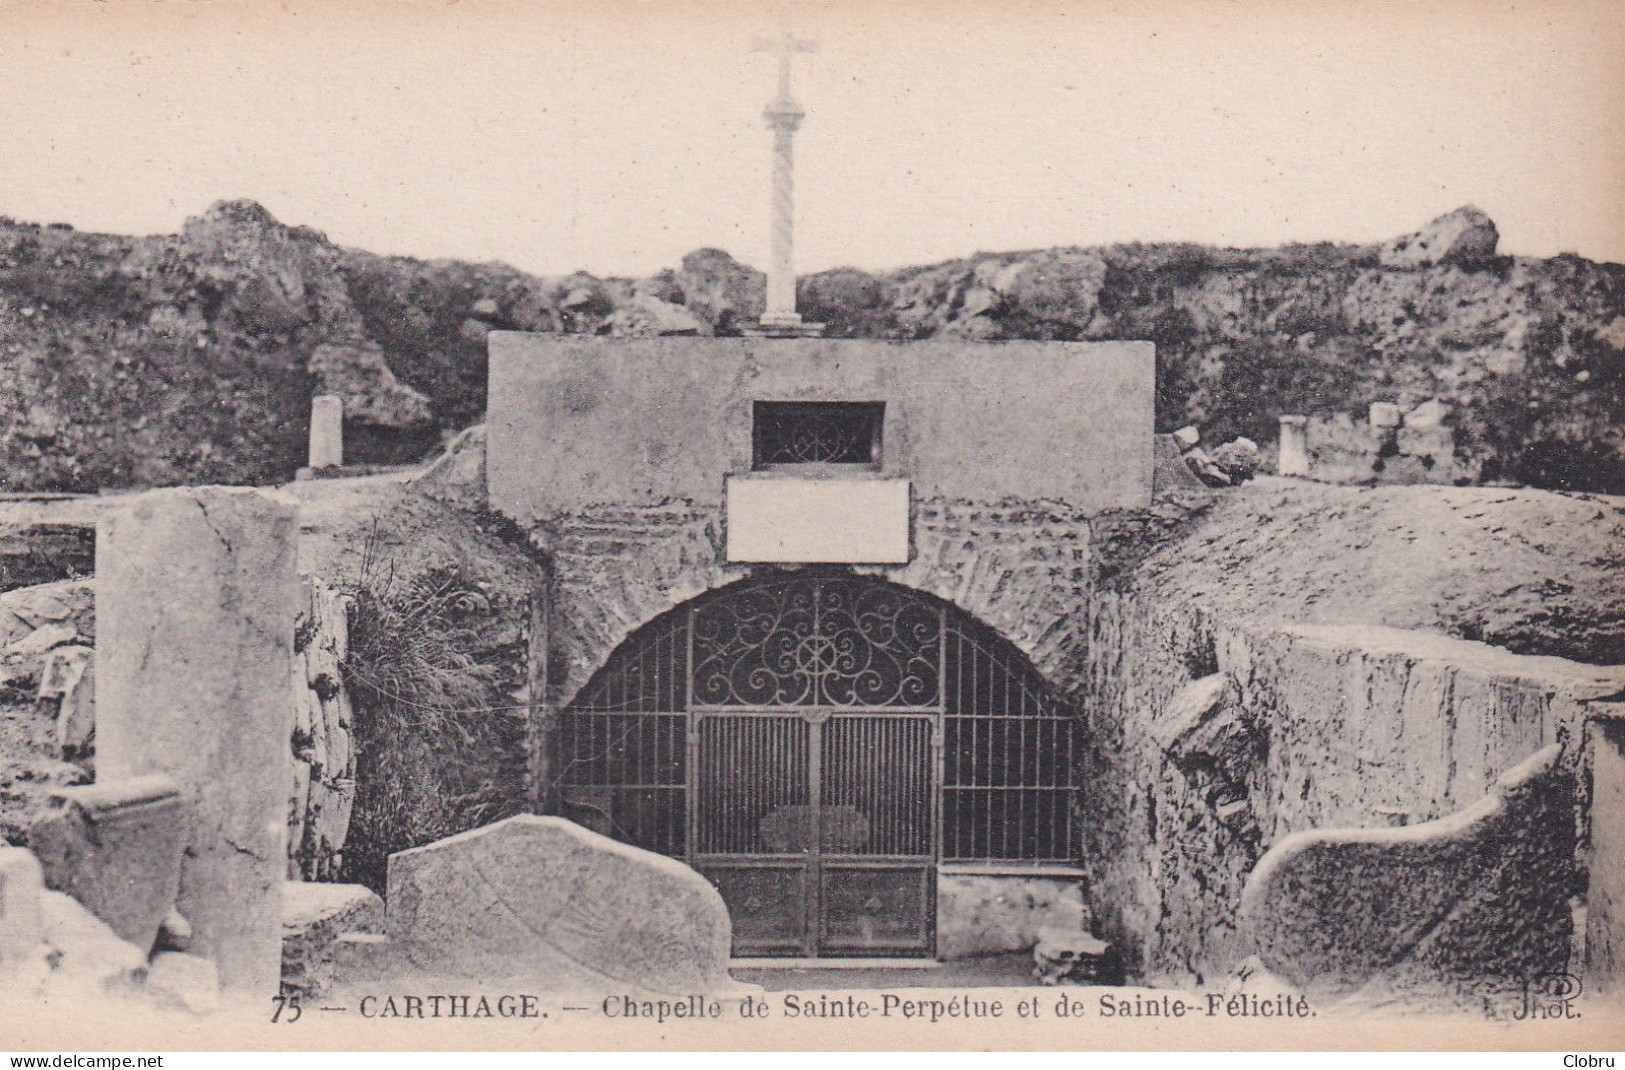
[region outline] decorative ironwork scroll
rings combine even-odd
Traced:
[[[935,706],[940,697],[942,610],[902,589],[856,578],[788,579],[751,588],[732,598],[711,602],[695,610],[693,620],[693,699],[698,705],[768,707],[811,705],[845,708]]]
[[[754,415],[754,452],[756,466],[788,464],[872,464],[878,462],[879,435],[884,406],[880,403],[854,402],[757,402]]]

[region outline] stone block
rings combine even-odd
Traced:
[[[1172,433],[1172,438],[1181,450],[1189,450],[1197,446],[1201,440],[1200,431],[1194,426],[1185,426]]]
[[[282,991],[312,995],[331,989],[336,979],[336,944],[345,935],[380,934],[383,928],[385,904],[372,890],[359,885],[288,881],[283,888],[283,942]]]
[[[1567,964],[1573,924],[1568,899],[1574,853],[1572,776],[1559,763],[1559,746],[1551,745],[1503,775],[1484,800],[1439,820],[1401,827],[1314,830],[1286,835],[1265,854],[1248,878],[1242,897],[1240,916],[1244,934],[1264,967],[1309,996],[1378,998],[1391,993],[1476,1000],[1487,994],[1517,992],[1529,979],[1562,972]]]
[[[731,944],[731,922],[721,895],[705,878],[681,862],[617,842],[559,818],[523,815],[390,857],[387,923],[392,971],[415,970],[441,978],[477,979],[488,985],[518,980],[576,994],[620,992],[629,986],[656,993],[727,993],[738,988],[727,973]]]
[[[343,400],[339,395],[326,394],[313,397],[309,444],[309,468],[316,469],[338,467],[343,465]]]
[[[263,491],[205,486],[149,492],[103,514],[98,525],[96,598],[98,775],[109,781],[159,773],[173,776],[196,806],[197,824],[183,867],[178,908],[194,927],[194,951],[217,962],[223,986],[244,995],[268,999],[278,990],[281,958],[281,889],[285,868],[293,711],[290,691],[296,598],[297,517],[295,503]]]
[[[56,791],[57,809],[36,822],[29,833],[30,846],[43,866],[47,886],[72,896],[125,940],[146,952],[153,948],[160,926],[174,908],[178,894],[183,853],[189,841],[193,818],[176,782],[165,776],[149,776]]]
[[[1279,429],[1277,473],[1282,476],[1306,478],[1310,473],[1310,460],[1307,441],[1307,417],[1300,415],[1284,415],[1279,418]]]
[[[92,648],[78,645],[68,645],[51,650],[45,658],[37,697],[42,709],[54,715],[58,748],[64,759],[73,760],[89,754],[94,738],[94,653]]]
[[[1397,404],[1384,402],[1375,402],[1370,405],[1369,414],[1369,421],[1372,428],[1379,430],[1393,429],[1399,427],[1402,422],[1402,410]]]

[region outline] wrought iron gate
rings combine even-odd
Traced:
[[[934,949],[936,867],[940,861],[1063,860],[1071,845],[1073,720],[1018,651],[946,604],[866,576],[796,573],[734,585],[658,619],[626,642],[559,718],[555,758],[564,812],[621,839],[686,860],[716,883],[733,915],[736,953],[763,955],[930,955]]]

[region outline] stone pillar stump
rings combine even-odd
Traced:
[[[181,870],[178,907],[194,928],[193,952],[216,961],[223,988],[238,995],[269,998],[278,990],[281,941],[280,893],[284,873],[293,706],[290,680],[297,590],[297,508],[290,500],[246,488],[202,487],[151,491],[102,516],[97,533],[98,779],[108,781],[158,774],[171,776],[196,805],[196,831]]]
[[[313,469],[333,468],[343,466],[343,403],[340,395],[326,394],[313,397],[309,444],[309,467]]]
[[[1308,477],[1310,470],[1310,458],[1307,445],[1307,417],[1300,415],[1281,415],[1279,419],[1279,433],[1277,473],[1282,476]]]

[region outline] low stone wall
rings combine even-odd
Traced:
[[[95,529],[93,525],[69,523],[40,522],[0,528],[0,593],[25,587],[88,576],[94,572]]]
[[[1216,624],[1191,607],[1151,606],[1125,596],[1101,594],[1089,611],[1090,671],[1083,693],[1090,749],[1082,802],[1091,898],[1105,936],[1117,945],[1131,974],[1155,983],[1212,983],[1223,978],[1246,953],[1235,919],[1246,878],[1266,849],[1290,833],[1319,828],[1383,827],[1433,820],[1477,802],[1501,774],[1549,743],[1563,745],[1565,776],[1577,765],[1579,734],[1589,703],[1625,688],[1625,668],[1601,669],[1552,658],[1520,657],[1478,643],[1379,628],[1322,628]],[[1578,875],[1552,874],[1551,894],[1566,899]]]

